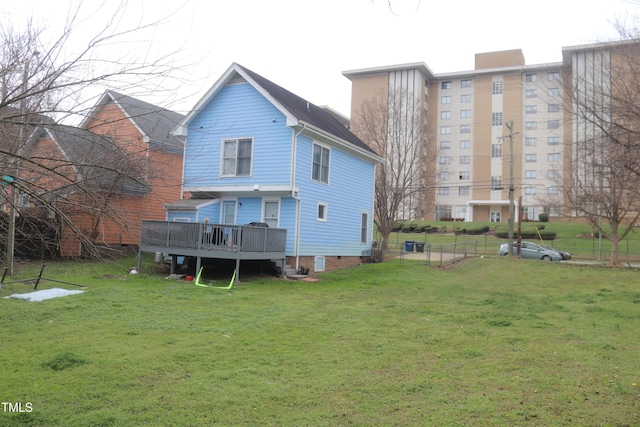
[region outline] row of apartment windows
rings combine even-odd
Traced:
[[[503,189],[501,177],[491,177],[491,190],[495,191],[499,191]],[[559,187],[554,185],[546,186],[547,195],[559,195]],[[438,196],[447,196],[451,195],[450,187],[438,187],[437,190]],[[537,195],[537,186],[525,186],[524,191],[525,195]],[[470,186],[458,186],[458,195],[470,195]]]
[[[492,126],[503,126],[503,112],[492,112]],[[560,127],[560,120],[551,120],[547,122],[548,129],[556,129]],[[560,104],[548,104],[548,112],[560,112]],[[531,121],[526,122],[526,130],[537,130],[537,122]],[[537,113],[537,106],[533,105],[533,106],[526,106],[526,114],[533,114]],[[460,118],[471,118],[471,110],[460,110]],[[441,119],[451,119],[451,111],[441,111]],[[441,134],[447,134],[451,133],[451,126],[441,126]],[[462,125],[460,129],[460,133],[470,133],[470,125]]]
[[[471,118],[471,111],[470,109],[466,109],[464,110],[460,110],[460,118]],[[451,119],[452,117],[452,112],[450,111],[441,111],[441,119]]]
[[[496,158],[498,157],[502,157],[502,144],[498,143],[492,145],[492,157]],[[547,144],[550,146],[556,146],[560,144],[560,137],[554,136],[552,137],[547,137]],[[537,146],[537,137],[526,137],[525,140],[525,146],[532,147]],[[471,140],[459,140],[459,149],[471,149]],[[450,149],[452,145],[450,140],[442,140],[439,144],[440,149]]]
[[[501,126],[503,117],[502,113],[492,113],[492,126]],[[538,121],[525,121],[525,129],[529,131],[536,130],[538,129]],[[547,129],[560,129],[560,120],[548,120],[547,123]],[[443,135],[452,134],[452,126],[440,126],[440,134]],[[459,129],[459,133],[471,133],[471,125],[460,125]]]
[[[450,126],[441,126],[440,130],[440,134],[442,135],[451,134],[452,127]],[[469,125],[461,125],[459,129],[459,133],[471,133],[471,126]]]
[[[464,95],[460,95],[460,102],[463,103],[471,103],[471,94],[462,94]],[[452,97],[450,96],[442,96],[441,99],[441,104],[451,104],[452,102]]]
[[[492,144],[492,158],[502,158],[502,144]],[[556,163],[560,161],[560,153],[547,153],[547,162],[552,163]],[[537,153],[531,154],[525,154],[525,162],[529,163],[533,163],[537,162]],[[444,165],[451,164],[451,156],[439,156],[439,163]],[[459,156],[459,164],[471,164],[471,156],[463,155],[465,156]]]
[[[503,94],[503,81],[493,81],[493,94]],[[560,73],[555,71],[547,72],[547,80],[551,81],[555,81],[560,79]],[[538,81],[538,73],[529,73],[525,75],[525,82],[534,82]],[[453,85],[453,81],[441,81],[441,89],[445,90],[452,89]],[[464,79],[460,81],[460,88],[470,88],[472,84],[471,79]]]
[[[555,88],[548,88],[547,90],[548,96],[553,97],[561,96],[560,95],[560,90],[561,89],[553,87]],[[528,98],[534,98],[538,97],[537,89],[527,89],[525,92],[525,97]]]
[[[459,141],[459,148],[462,149],[470,149],[471,145],[471,141],[469,140],[463,140]],[[451,147],[451,141],[440,141],[440,149],[450,149]]]
[[[535,114],[539,111],[537,105],[526,105],[525,108],[525,113],[528,114]],[[560,112],[560,104],[548,104],[547,107],[547,112],[551,113]]]

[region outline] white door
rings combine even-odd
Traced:
[[[271,228],[278,228],[279,218],[279,201],[264,201],[264,216],[263,221]]]

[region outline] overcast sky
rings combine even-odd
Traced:
[[[193,83],[181,86],[173,97],[161,100],[134,94],[139,98],[187,113],[233,62],[243,65],[317,105],[328,105],[346,115],[350,113],[350,81],[341,74],[346,70],[423,61],[436,73],[473,70],[475,53],[522,48],[527,64],[560,62],[562,47],[610,40],[616,37],[612,24],[616,20],[629,21],[640,14],[640,9],[633,0],[391,0],[391,10],[385,0],[129,0],[125,17],[113,25],[124,29],[166,18],[164,22],[150,31],[131,34],[135,41],[151,44],[156,54],[179,50],[178,60]],[[79,4],[77,0],[4,0],[0,5],[0,20],[18,25],[28,16],[38,25],[46,25],[53,32]],[[88,20],[83,29],[87,34],[101,26],[119,0],[110,0],[96,13],[102,1],[84,0],[81,10]],[[79,31],[74,40],[83,40]]]

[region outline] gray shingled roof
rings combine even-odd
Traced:
[[[378,154],[369,147],[346,127],[332,114],[325,109],[317,106],[311,103],[241,65],[235,64],[245,72],[257,83],[294,116],[299,120],[307,123],[352,144],[360,149],[376,155]]]
[[[129,96],[112,91],[107,91],[107,93],[126,113],[131,118],[150,140],[149,143],[154,148],[170,152],[181,154],[183,153],[184,141],[170,133],[183,119],[184,115],[163,108]]]
[[[149,188],[145,185],[143,171],[140,166],[123,151],[109,138],[95,134],[85,129],[62,125],[48,126],[46,129],[63,152],[67,161],[75,167],[79,174],[79,186],[96,191],[104,191],[125,194],[142,195],[148,192]],[[43,131],[39,133],[38,138],[46,137]]]

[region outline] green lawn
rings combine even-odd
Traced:
[[[97,263],[56,263],[48,266],[43,276],[88,285],[87,293],[40,302],[30,302],[0,298],[1,346],[0,401],[31,405],[32,412],[14,413],[0,410],[0,426],[334,426],[345,425],[522,426],[625,426],[640,425],[640,274],[637,270],[584,267],[485,256],[445,268],[426,267],[422,262],[404,260],[367,265],[319,275],[321,281],[310,283],[244,275],[245,281],[228,290],[203,288],[184,281],[168,280],[146,260],[142,274],[128,275],[131,258],[108,265]],[[26,285],[11,284],[0,289],[0,296],[29,291]],[[37,270],[21,269],[21,277],[35,277]],[[226,273],[219,278],[219,285],[230,279]],[[53,287],[54,283],[44,282],[39,288]]]
[[[500,244],[504,243],[508,240],[489,235],[476,235],[454,234],[454,230],[487,226],[493,231],[497,227],[507,227],[506,223],[472,222],[473,223],[440,221],[434,222],[415,223],[419,225],[428,224],[439,229],[439,233],[392,232],[389,238],[389,246],[392,251],[404,250],[404,242],[409,240],[428,243],[432,245],[446,245],[463,241],[477,241],[477,253],[494,255],[498,252]],[[544,242],[546,244],[571,253],[574,258],[586,260],[597,260],[601,258],[605,261],[610,258],[611,244],[607,239],[600,239],[590,237],[591,230],[587,224],[572,222],[552,222],[547,223],[531,222],[521,224],[524,230],[539,226],[557,233],[555,240]],[[640,228],[636,228],[618,245],[621,261],[640,261]],[[375,239],[381,241],[380,235],[376,234]],[[600,243],[602,247],[602,256],[600,252]],[[537,241],[537,239],[527,239],[526,240]],[[518,231],[516,226],[514,232]]]

